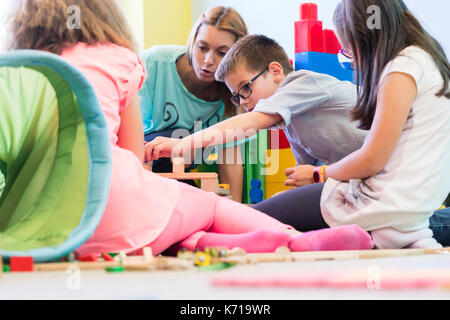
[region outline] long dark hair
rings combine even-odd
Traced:
[[[402,0],[342,0],[334,12],[334,23],[343,45],[351,49],[355,56],[355,76],[358,87],[358,102],[352,113],[353,119],[360,122],[360,128],[368,130],[371,128],[377,103],[378,85],[383,71],[387,64],[398,56],[401,51],[410,46],[417,46],[430,54],[435,62],[442,76],[444,84],[442,89],[435,96],[450,98],[449,86],[450,72],[450,65],[442,46],[423,28],[418,20],[409,10]],[[380,26],[369,29],[368,20],[371,6],[376,6],[380,14]]]

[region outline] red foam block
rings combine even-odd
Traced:
[[[324,38],[323,25],[322,21],[314,20],[303,20],[295,22],[295,53],[304,52],[324,52]]]
[[[338,54],[341,48],[341,45],[334,31],[333,30],[325,29],[324,32],[324,51],[325,53],[334,54]]]
[[[10,260],[10,271],[13,272],[32,272],[33,270],[33,257],[11,257]]]
[[[282,149],[287,149],[291,148],[290,144],[283,130],[270,130],[270,134],[269,137],[270,141],[269,145],[271,150]]]

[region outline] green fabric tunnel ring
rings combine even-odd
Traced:
[[[35,262],[55,261],[70,253],[85,242],[95,230],[104,212],[110,187],[111,165],[111,152],[106,120],[91,85],[79,71],[56,55],[46,52],[31,50],[19,50],[0,55],[0,242],[3,257],[7,262],[10,257],[21,256],[32,256]]]

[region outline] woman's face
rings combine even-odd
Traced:
[[[198,79],[205,82],[215,82],[215,73],[221,61],[230,48],[234,45],[236,39],[234,35],[228,31],[224,31],[210,25],[202,25],[199,30],[193,47],[192,54],[192,65],[195,73]]]

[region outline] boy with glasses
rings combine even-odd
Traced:
[[[278,128],[283,129],[290,143],[297,165],[311,165],[286,169],[287,180],[286,185],[297,186],[314,183],[314,171],[318,165],[334,163],[360,148],[367,132],[357,128],[357,124],[350,121],[349,111],[356,103],[356,88],[352,83],[340,81],[331,76],[304,70],[294,72],[293,68],[285,51],[273,40],[261,35],[251,35],[241,39],[229,50],[219,66],[215,76],[218,81],[224,81],[232,93],[231,101],[238,107],[242,107],[249,112],[234,117],[180,140],[163,138],[155,140],[147,145],[146,152],[148,160],[153,160],[163,156],[171,156],[174,148],[181,151],[226,142],[233,137],[243,138],[254,134],[259,129]],[[303,172],[300,176],[311,177],[307,181],[296,179],[296,170],[310,170],[310,175]]]

